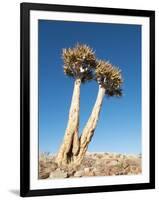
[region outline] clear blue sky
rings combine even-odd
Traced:
[[[63,48],[73,47],[77,42],[87,44],[94,49],[98,58],[107,60],[121,68],[124,80],[123,89],[124,96],[120,98],[113,97],[109,98],[105,97],[96,130],[89,147],[88,151],[97,152],[108,152],[131,153],[141,153],[141,69],[141,26],[137,25],[111,24],[95,23],[73,22],[69,22],[46,20],[40,20],[39,23],[39,152],[49,152],[53,153],[57,152],[62,141],[67,123],[70,104],[73,90],[74,80],[65,76],[63,72],[63,62],[61,57],[62,49]],[[93,81],[81,86],[80,119],[80,133],[88,118],[94,104],[98,90],[97,82]]]

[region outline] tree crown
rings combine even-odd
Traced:
[[[75,78],[80,78],[82,82],[84,82],[93,79],[93,73],[92,68],[93,70],[96,66],[96,59],[95,54],[91,48],[88,45],[84,44],[77,44],[75,47],[71,48],[64,48],[62,53],[62,57],[64,62],[64,73],[69,76]]]
[[[100,86],[105,88],[106,90],[106,92],[105,92],[107,96],[122,96],[122,92],[121,85],[123,81],[120,69],[114,66],[110,63],[107,61],[99,60],[98,59],[97,64],[95,71],[95,77],[97,81]]]

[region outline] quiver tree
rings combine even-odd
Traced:
[[[73,78],[74,80],[74,87],[71,104],[69,112],[69,116],[67,125],[63,141],[56,158],[56,161],[59,167],[68,165],[74,161],[79,152],[80,144],[78,133],[79,122],[79,118],[80,96],[80,87],[81,83],[85,83],[85,82],[90,80],[93,79],[93,73],[92,69],[94,69],[96,65],[96,60],[95,55],[93,51],[89,46],[80,44],[78,44],[73,48],[63,49],[62,56],[64,64],[64,71],[65,75],[66,75]]]
[[[76,164],[79,166],[88,148],[88,144],[89,144],[94,133],[97,123],[102,105],[103,100],[105,95],[108,96],[121,96],[122,94],[121,86],[122,82],[122,80],[121,71],[108,62],[103,61],[99,60],[98,62],[97,60],[97,65],[95,71],[95,78],[99,85],[98,95],[97,96],[96,101],[93,108],[90,116],[83,130],[82,134],[80,138],[80,142],[79,147],[80,145],[78,156],[76,160]]]

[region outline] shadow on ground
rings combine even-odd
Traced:
[[[19,190],[14,189],[10,189],[12,190],[9,190],[9,192],[17,196],[21,195],[20,194]]]

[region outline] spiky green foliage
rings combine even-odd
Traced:
[[[75,47],[71,48],[63,49],[62,56],[64,63],[64,73],[69,76],[72,77],[76,78],[80,78],[82,82],[93,79],[93,73],[92,68],[93,70],[96,66],[96,59],[95,54],[91,48],[88,45],[84,44],[77,44]]]
[[[100,85],[106,89],[106,92],[105,92],[107,96],[121,96],[122,94],[121,83],[122,85],[123,79],[122,81],[121,71],[120,69],[114,66],[110,63],[106,61],[100,60],[98,60],[97,63],[96,70],[95,68],[95,73],[96,79],[99,84]]]

